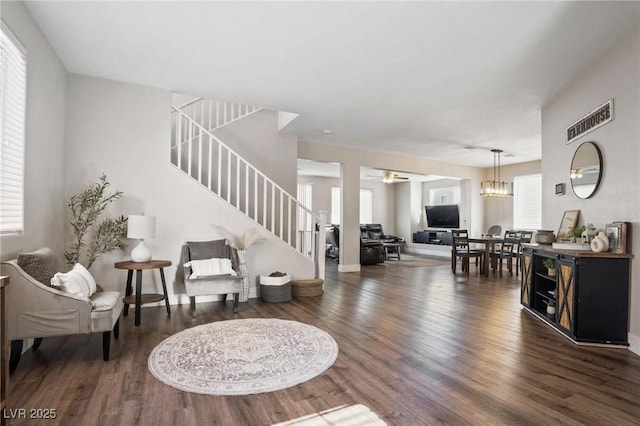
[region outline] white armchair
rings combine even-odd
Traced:
[[[201,242],[188,242],[183,245],[182,250],[182,254],[183,266],[194,260],[219,259],[229,259],[231,262],[231,266],[235,274],[214,275],[210,275],[198,277],[193,277],[193,271],[191,266],[184,266],[184,280],[186,293],[190,300],[190,305],[192,316],[196,316],[196,296],[211,295],[223,295],[222,301],[225,302],[227,294],[233,294],[234,298],[233,309],[233,313],[237,312],[239,296],[242,289],[242,284],[245,276],[240,273],[237,251],[226,244],[226,239]]]
[[[7,287],[7,311],[8,335],[11,342],[10,371],[14,371],[19,362],[23,346],[23,339],[35,338],[33,349],[38,349],[44,337],[103,332],[103,359],[108,362],[110,350],[111,330],[117,340],[119,333],[119,318],[123,308],[122,295],[116,291],[98,291],[88,298],[67,293],[45,285],[30,275],[14,260],[2,262],[2,275],[8,275],[11,285]]]

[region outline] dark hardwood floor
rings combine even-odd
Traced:
[[[56,420],[12,419],[9,424],[116,425],[194,425],[211,424],[234,425],[264,425],[291,420],[327,410],[355,406],[389,424],[410,425],[433,424],[502,424],[623,425],[640,423],[640,357],[625,349],[577,346],[528,313],[519,305],[519,277],[480,277],[472,265],[470,276],[452,274],[447,260],[420,267],[415,256],[403,255],[403,260],[363,268],[360,273],[338,273],[335,263],[328,262],[324,294],[319,297],[294,299],[291,303],[269,304],[254,300],[240,304],[238,314],[232,314],[231,302],[199,304],[197,317],[192,320],[188,305],[172,307],[172,317],[167,317],[164,307],[143,308],[141,327],[133,327],[133,315],[121,319],[119,340],[112,342],[111,361],[102,361],[101,334],[45,339],[37,352],[27,351],[10,380],[10,408],[56,409]],[[229,397],[209,396],[180,392],[156,380],[147,370],[147,354],[163,339],[186,328],[213,321],[254,317],[274,317],[310,323],[332,334],[341,349],[335,364],[324,374],[296,387],[265,394]],[[353,424],[371,424],[369,420],[355,418],[343,409]]]

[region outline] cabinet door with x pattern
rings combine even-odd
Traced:
[[[522,251],[522,253],[520,260],[522,263],[522,270],[521,293],[521,304],[527,307],[531,307],[532,303],[531,302],[532,282],[533,278],[533,254],[531,250],[526,249]]]
[[[568,334],[573,337],[575,336],[575,326],[576,314],[575,307],[576,281],[577,283],[576,274],[577,268],[573,261],[563,259],[558,262],[559,269],[557,285],[557,324]]]

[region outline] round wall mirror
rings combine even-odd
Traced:
[[[583,199],[590,198],[597,190],[601,180],[603,164],[601,152],[597,145],[593,142],[585,142],[577,148],[572,160],[570,174],[572,190],[577,197]]]

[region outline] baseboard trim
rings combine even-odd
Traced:
[[[629,350],[631,351],[638,355],[640,355],[640,336],[637,336],[631,333],[630,332],[628,338],[630,343]]]
[[[411,246],[407,246],[404,252],[409,253],[413,253],[420,254],[429,255],[446,258],[450,258],[451,254],[451,246],[434,245],[420,244],[420,246],[428,246],[426,247],[415,247],[419,244],[412,244]]]
[[[347,265],[339,264],[338,267],[338,271],[341,272],[359,272],[361,267],[359,264]]]

